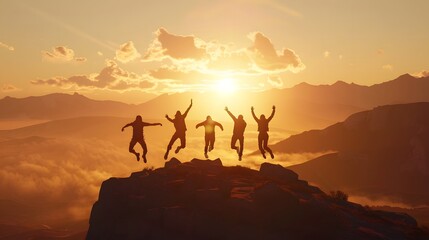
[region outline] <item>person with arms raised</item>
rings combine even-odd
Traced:
[[[271,121],[274,116],[275,112],[275,106],[272,107],[272,112],[269,118],[267,119],[264,114],[261,114],[259,120],[256,116],[254,112],[254,108],[253,105],[251,108],[251,112],[253,117],[257,123],[258,125],[258,133],[259,131],[258,138],[258,146],[261,153],[264,159],[266,158],[265,154],[266,150],[270,155],[273,160],[274,156],[274,155],[272,151],[268,146],[268,142],[269,136],[268,134],[269,128],[268,126],[270,121]]]

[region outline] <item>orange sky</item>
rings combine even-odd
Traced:
[[[429,2],[424,0],[410,2],[381,0],[377,1],[328,0],[298,1],[257,0],[209,1],[55,1],[51,0],[27,1],[0,1],[0,63],[2,67],[0,74],[0,97],[9,96],[20,97],[58,92],[79,92],[95,99],[111,99],[127,102],[142,102],[162,93],[189,91],[257,91],[272,88],[290,87],[304,81],[314,84],[328,84],[341,80],[365,85],[369,85],[393,79],[404,73],[416,74],[429,68],[429,63],[426,58],[429,54],[429,34],[427,30]]]

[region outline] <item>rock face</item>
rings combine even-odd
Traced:
[[[317,188],[308,185],[306,181],[299,180],[297,174],[280,166],[267,163],[262,164],[260,171],[253,170],[239,166],[231,167],[224,167],[219,159],[213,161],[195,159],[190,162],[182,163],[176,159],[166,163],[168,167],[134,173],[128,178],[112,178],[104,182],[101,187],[98,201],[93,205],[87,239],[267,239],[429,239],[429,234],[418,227],[414,219],[404,214],[371,210],[356,204],[330,197]]]

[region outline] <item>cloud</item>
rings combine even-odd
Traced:
[[[376,53],[379,55],[384,55],[385,51],[384,53],[384,49],[378,49]]]
[[[133,42],[131,41],[125,42],[127,43],[122,44],[118,50],[116,50],[116,57],[115,59],[123,63],[126,63],[136,59],[140,57],[141,56],[140,54],[135,47]]]
[[[290,49],[285,48],[281,53],[277,53],[270,39],[261,33],[257,32],[249,35],[249,38],[253,41],[253,45],[247,49],[252,53],[252,58],[258,67],[263,70],[274,71],[287,71],[298,72],[304,69],[305,67],[298,55],[294,51]]]
[[[103,56],[103,53],[99,51],[97,51],[97,53],[99,56]]]
[[[0,42],[0,48],[4,48],[10,51],[14,51],[16,49],[14,47],[9,45],[2,42]]]
[[[127,159],[128,155],[114,144],[97,139],[81,139],[77,141],[69,139],[49,139],[39,138],[35,140],[28,138],[13,144],[8,144],[8,152],[5,148],[0,151],[2,158],[0,169],[0,199],[8,199],[15,200],[31,208],[31,212],[27,209],[16,209],[16,221],[27,221],[32,224],[54,224],[58,221],[71,221],[83,219],[87,219],[90,213],[91,204],[96,200],[101,182],[112,176],[130,172],[130,168],[123,159]],[[0,216],[0,220],[5,220],[6,216]]]
[[[393,66],[389,64],[386,64],[382,66],[382,69],[386,70],[391,71],[393,70]]]
[[[413,74],[413,76],[418,77],[429,77],[429,71],[425,70],[418,72]]]
[[[116,62],[107,59],[106,64],[107,66],[100,71],[100,73],[85,75],[80,75],[72,76],[67,78],[63,77],[56,77],[48,79],[39,79],[31,81],[32,84],[39,85],[48,85],[61,87],[66,88],[74,87],[78,88],[101,89],[105,89],[123,91],[133,89],[147,89],[153,87],[154,84],[148,80],[148,77],[131,72],[126,71],[119,67]]]
[[[202,40],[197,39],[193,36],[185,36],[170,34],[167,30],[163,28],[159,28],[156,32],[156,38],[151,45],[145,54],[144,59],[148,61],[158,61],[163,59],[167,57],[178,60],[191,59],[199,60],[207,57],[207,53]]]
[[[53,48],[52,47],[52,52],[46,51],[42,51],[42,54],[43,58],[49,61],[54,62],[73,62],[71,61],[80,62],[85,62],[87,59],[83,57],[75,57],[75,55],[74,50],[64,46],[58,46]]]
[[[268,81],[268,83],[272,85],[272,86],[276,88],[280,88],[283,87],[284,84],[281,78],[279,77],[281,76],[269,76]]]
[[[343,55],[339,54],[341,55],[338,55],[338,59],[341,60],[343,59]]]
[[[4,92],[11,92],[20,90],[20,89],[11,84],[3,84],[1,88],[1,91]]]

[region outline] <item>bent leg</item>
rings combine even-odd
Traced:
[[[231,146],[230,144],[231,148],[232,149],[238,150],[237,149],[236,143],[238,139],[236,135],[233,135],[231,139]]]
[[[131,139],[129,146],[129,152],[134,154],[136,157],[138,162],[140,160],[140,156],[139,156],[140,154],[134,150],[134,148],[135,144],[139,141],[137,140],[133,138],[134,139]]]
[[[186,146],[186,135],[184,131],[183,133],[179,133],[178,136],[179,140],[180,138],[181,145],[176,148],[175,153],[177,154],[180,150],[181,149],[185,148]]]

